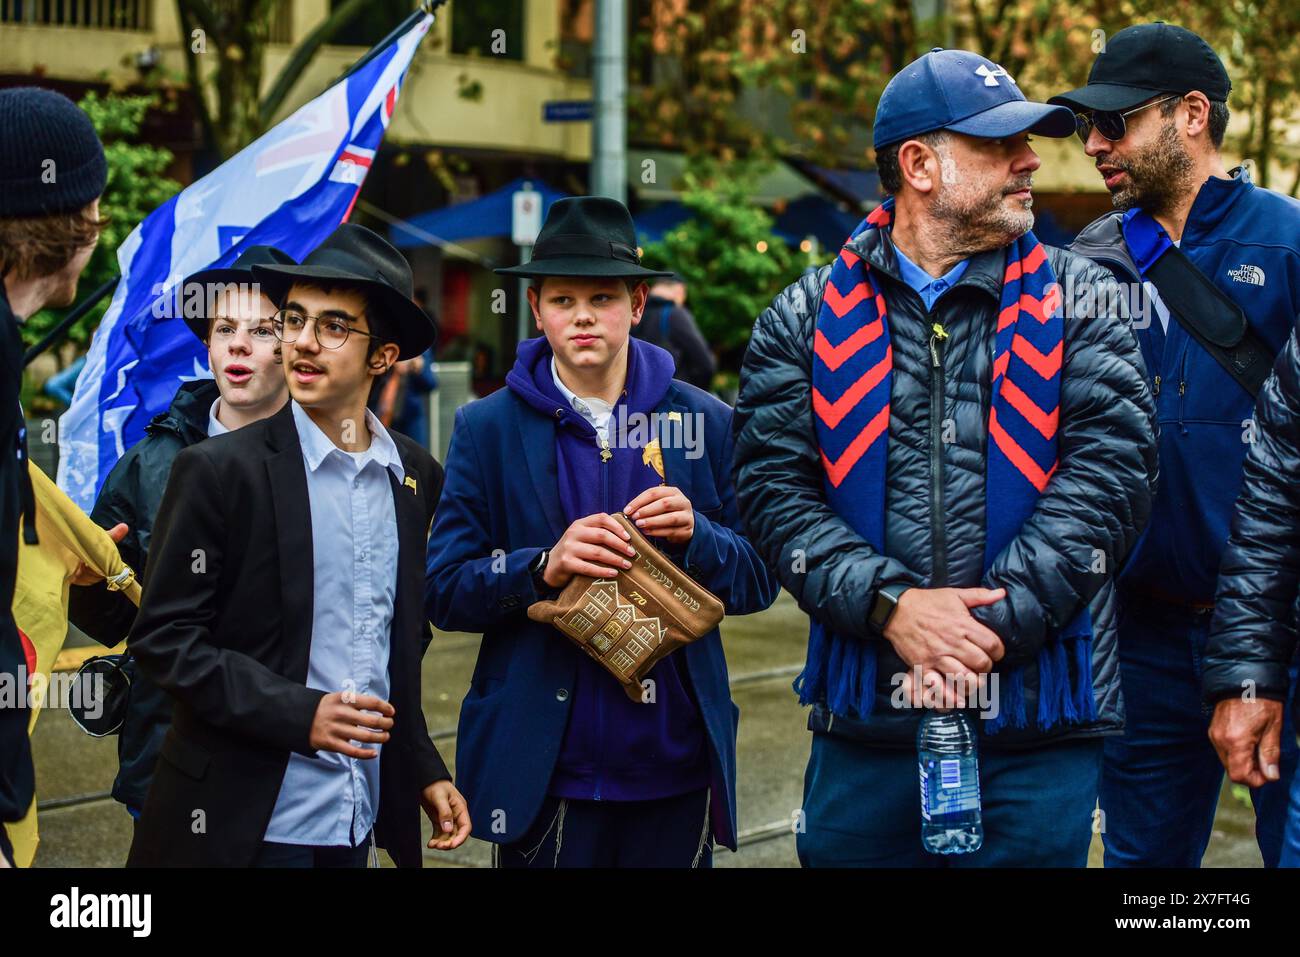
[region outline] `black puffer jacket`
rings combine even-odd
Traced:
[[[124,522],[130,529],[118,548],[125,562],[144,580],[153,524],[176,456],[185,448],[206,438],[210,408],[220,393],[214,380],[206,379],[182,384],[167,411],[154,417],[146,427],[146,436],[128,450],[105,479],[90,516],[96,524],[107,529]],[[142,809],[161,745],[170,724],[173,699],[145,677],[132,660],[124,666],[132,681],[127,716],[118,737],[119,771],[111,793],[115,799],[137,810]],[[110,591],[102,584],[69,589],[69,618],[83,633],[110,648],[126,639],[138,608],[120,592]]]
[[[1228,544],[1221,563],[1214,614],[1203,674],[1204,697],[1212,703],[1251,690],[1259,697],[1285,701],[1290,685],[1288,667],[1297,654],[1296,605],[1300,584],[1300,341],[1294,328],[1256,400],[1254,441],[1249,445]]]
[[[985,531],[985,464],[994,332],[1006,259],[1003,249],[976,255],[959,281],[936,301],[933,313],[900,278],[888,231],[875,229],[847,246],[870,264],[887,302],[893,351],[884,554],[877,552],[827,506],[810,398],[814,324],[830,266],[789,286],[758,319],[744,362],[736,411],[735,482],[741,513],[751,540],[804,610],[841,634],[880,643],[876,707],[869,720],[832,719],[824,705],[813,706],[808,727],[888,746],[913,746],[921,712],[890,707],[890,676],[908,670],[885,639],[868,624],[868,613],[881,584],[1006,587],[1007,599],[973,613],[1002,638],[1007,652],[999,668],[1028,664],[1025,675],[1026,713],[1033,715],[1037,700],[1036,654],[1046,639],[1090,602],[1095,637],[1093,659],[1096,723],[1044,732],[1008,727],[986,741],[990,747],[1011,748],[1040,745],[1046,738],[1116,733],[1124,726],[1117,660],[1113,576],[1148,519],[1157,471],[1154,409],[1135,338],[1124,316],[1085,317],[1083,304],[1067,303],[1058,470],[1019,535],[983,574]],[[1048,247],[1049,261],[1063,287],[1081,297],[1089,283],[1113,285],[1109,272],[1074,254]],[[942,366],[932,375],[929,341],[935,321],[945,326]],[[935,560],[936,528],[946,542],[946,559]],[[1119,302],[1118,296],[1098,296],[1099,302]]]

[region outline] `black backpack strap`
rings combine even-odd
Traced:
[[[1271,371],[1276,353],[1250,325],[1240,307],[1213,284],[1186,256],[1178,247],[1172,245],[1146,270],[1145,277],[1154,284],[1170,312],[1180,324],[1252,397],[1256,396]]]

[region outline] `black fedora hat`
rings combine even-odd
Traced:
[[[210,318],[207,314],[207,305],[210,300],[208,293],[212,285],[249,284],[255,282],[252,269],[256,265],[293,264],[294,260],[289,255],[274,247],[266,245],[254,245],[243,251],[230,266],[201,270],[186,278],[181,285],[182,304],[192,295],[196,296],[194,301],[203,303],[202,315],[191,315],[196,310],[181,308],[180,315],[197,338],[206,342],[209,334]]]
[[[254,275],[272,301],[280,305],[295,282],[313,282],[362,290],[381,304],[384,319],[391,325],[402,359],[417,357],[433,344],[437,330],[433,319],[413,301],[413,275],[408,263],[401,253],[373,231],[357,224],[343,223],[298,265],[254,266]]]
[[[614,199],[603,197],[571,197],[555,201],[549,211],[533,248],[533,259],[527,263],[495,269],[498,274],[531,277],[559,276],[574,277],[651,278],[672,276],[670,272],[654,271],[641,266],[637,249],[634,225],[627,207]]]

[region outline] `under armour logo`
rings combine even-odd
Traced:
[[[1009,75],[1002,67],[996,66],[991,72],[986,65],[980,65],[975,72],[978,75],[984,77],[984,85],[988,87],[993,87],[1000,86],[996,77],[1004,76],[1014,84],[1014,78]]]

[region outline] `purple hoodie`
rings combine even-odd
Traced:
[[[555,797],[589,800],[647,800],[674,796],[705,788],[710,784],[710,760],[706,732],[681,653],[660,661],[648,675],[655,681],[656,703],[633,703],[614,679],[575,646],[570,648],[578,664],[568,723],[548,792]],[[610,419],[610,459],[602,463],[598,438],[592,425],[570,406],[553,381],[550,364],[552,349],[544,336],[522,342],[506,382],[512,392],[556,423],[557,493],[567,522],[595,513],[619,511],[641,491],[662,484],[658,473],[642,462],[642,449],[629,448],[617,433],[621,415],[653,412],[668,393],[675,363],[667,351],[635,338],[630,339],[626,387]],[[684,549],[664,547],[665,553],[680,561]]]

